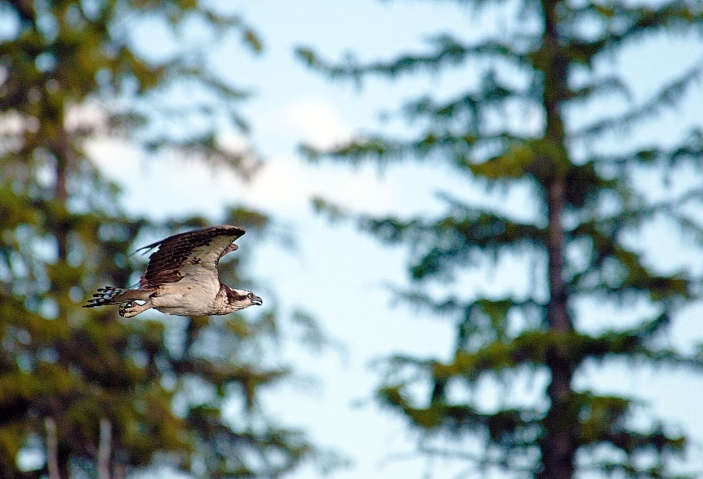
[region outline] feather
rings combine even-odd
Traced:
[[[238,249],[234,242],[245,233],[244,229],[234,226],[216,226],[174,235],[141,248],[136,251],[153,251],[149,257],[149,261],[136,289],[126,289],[107,286],[98,290],[84,307],[91,307],[118,304],[119,315],[129,318],[153,308],[166,314],[173,314],[186,316],[219,315],[246,308],[253,305],[263,305],[263,300],[249,291],[231,288],[221,283],[218,270],[219,258]]]
[[[174,235],[141,248],[137,251],[158,249],[150,255],[147,267],[139,282],[140,288],[153,288],[169,283],[174,283],[179,281],[189,274],[201,276],[215,277],[207,279],[219,281],[219,275],[217,267],[220,258],[237,247],[231,243],[246,233],[244,229],[234,226],[215,226]]]

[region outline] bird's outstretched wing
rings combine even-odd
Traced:
[[[220,258],[224,255],[237,249],[237,245],[233,244],[235,240],[245,234],[245,230],[235,226],[224,225],[205,228],[174,235],[141,248],[137,251],[158,249],[150,255],[147,267],[139,282],[140,288],[154,288],[167,283],[175,283],[190,275],[197,276],[219,282],[219,275],[217,267]]]

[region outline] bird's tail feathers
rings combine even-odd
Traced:
[[[102,288],[99,288],[95,294],[93,294],[93,298],[89,299],[84,307],[93,307],[98,306],[120,304],[132,301],[139,300],[145,301],[149,299],[153,291],[149,290],[116,288],[111,286],[106,286]]]

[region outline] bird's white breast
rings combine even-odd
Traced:
[[[158,293],[152,300],[153,307],[166,314],[191,315],[195,316],[213,314],[221,306],[217,304],[216,298],[220,288],[220,283],[216,272],[198,265],[184,265],[180,272],[184,276],[179,282],[163,284]]]

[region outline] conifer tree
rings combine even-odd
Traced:
[[[273,308],[220,318],[120,319],[113,308],[81,309],[90,293],[104,284],[133,285],[147,258],[131,255],[138,247],[182,229],[206,226],[205,218],[178,218],[158,222],[126,214],[121,207],[118,187],[103,176],[85,145],[92,138],[116,137],[144,147],[146,152],[193,157],[248,176],[259,162],[248,148],[237,151],[221,147],[220,135],[229,131],[245,132],[247,125],[237,112],[247,93],[212,73],[207,56],[181,37],[193,22],[216,38],[239,35],[250,52],[262,49],[259,37],[240,17],[190,1],[97,0],[93,2],[1,0],[0,5],[0,348],[0,479],[32,477],[122,477],[142,467],[166,465],[200,477],[279,477],[318,453],[301,431],[280,426],[268,419],[257,399],[261,390],[289,377],[291,369],[266,358],[267,344],[277,333],[278,314]],[[233,205],[219,221],[243,226],[254,236],[267,228],[268,216]],[[246,265],[239,256],[223,262],[222,273],[229,284],[251,284]],[[143,34],[134,33],[147,26],[150,40],[164,43],[161,51],[145,49]]]
[[[396,293],[424,313],[454,318],[457,341],[451,358],[390,356],[377,394],[382,403],[401,414],[422,438],[419,449],[425,454],[468,461],[476,476],[570,479],[577,473],[593,473],[594,477],[671,478],[680,473],[672,460],[685,450],[687,435],[662,419],[637,417],[639,399],[582,385],[588,366],[603,367],[624,360],[640,365],[686,366],[701,370],[703,355],[679,350],[663,339],[682,306],[699,299],[701,282],[696,268],[655,265],[638,242],[646,226],[665,221],[672,242],[680,231],[699,244],[703,238],[700,217],[692,213],[692,205],[700,206],[701,187],[678,187],[658,196],[637,181],[644,172],[665,176],[692,165],[700,170],[703,153],[703,133],[700,126],[682,132],[673,145],[651,136],[644,142],[613,141],[612,134],[636,133],[643,122],[655,120],[662,109],[679,105],[701,74],[701,59],[692,59],[683,72],[642,100],[612,65],[625,48],[636,49],[644,38],[662,38],[661,33],[698,42],[703,20],[703,3],[683,0],[651,2],[532,0],[500,2],[475,0],[455,2],[481,14],[502,14],[501,28],[471,41],[447,32],[434,37],[425,51],[404,53],[388,60],[357,62],[351,54],[342,62],[328,60],[310,48],[298,48],[297,55],[312,68],[332,78],[362,82],[372,76],[394,79],[429,72],[436,75],[465,68],[466,87],[449,99],[435,94],[416,97],[402,106],[401,115],[411,120],[405,134],[376,132],[358,134],[347,142],[325,150],[304,146],[303,151],[310,160],[392,163],[410,159],[448,166],[467,182],[467,188],[485,188],[488,194],[528,188],[536,206],[531,217],[511,211],[509,205],[470,202],[460,195],[443,195],[446,211],[438,216],[369,216],[317,198],[315,205],[326,214],[355,217],[359,227],[387,243],[407,246],[411,253],[408,268],[411,286]],[[531,292],[486,294],[461,288],[460,273],[480,274],[485,260],[496,266],[507,256],[521,254],[535,283]],[[500,383],[500,401],[488,403],[479,393]],[[593,314],[610,314],[605,329],[593,326]],[[637,321],[624,323],[620,317],[637,314]],[[527,383],[534,398],[520,393]]]

